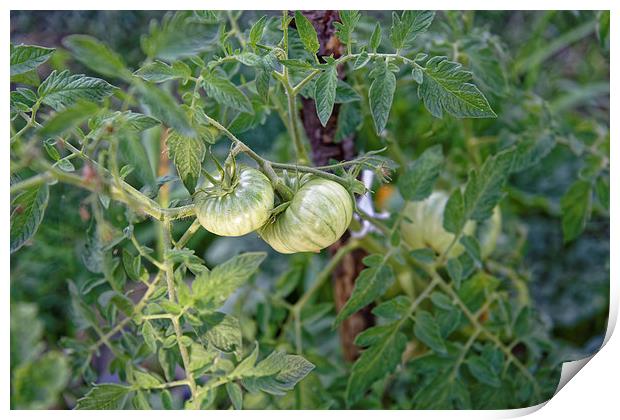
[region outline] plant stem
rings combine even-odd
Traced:
[[[168,297],[171,302],[176,303],[176,290],[174,282],[174,273],[172,263],[166,255],[165,257],[165,251],[171,249],[172,239],[171,241],[170,220],[164,220],[161,224],[162,233],[163,240],[164,258],[165,274],[168,291]],[[174,329],[180,354],[182,359],[183,365],[185,371],[186,379],[190,388],[192,399],[195,399],[197,395],[197,385],[189,367],[190,365],[190,360],[188,351],[186,347],[182,342],[183,332],[178,317],[172,317],[171,319]]]

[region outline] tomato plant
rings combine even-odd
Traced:
[[[251,12],[231,11],[119,12],[98,29],[60,14],[14,14],[15,24],[29,40],[38,37],[27,21],[41,18],[67,35],[58,43],[23,44],[16,34],[10,47],[11,295],[11,406],[15,408],[142,409],[265,409],[475,409],[527,407],[549,400],[556,390],[562,362],[595,351],[600,344],[608,314],[609,254],[609,12],[404,12],[315,11]],[[90,23],[106,15],[85,15]]]

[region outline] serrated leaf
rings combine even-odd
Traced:
[[[369,54],[365,51],[362,51],[358,56],[355,61],[353,65],[354,70],[358,70],[362,68],[369,62],[370,58]]]
[[[392,23],[390,39],[394,48],[398,50],[409,47],[418,34],[426,31],[434,19],[435,12],[429,11],[422,11],[406,10],[399,16],[394,12],[392,16]]]
[[[176,62],[171,66],[163,62],[155,60],[157,61],[148,64],[142,67],[133,74],[147,81],[155,83],[160,83],[171,80],[178,79],[188,79],[191,75],[191,70],[184,62]]]
[[[43,218],[48,203],[49,195],[49,188],[47,184],[42,185],[30,188],[23,191],[12,200],[11,205],[10,228],[10,252],[13,253],[23,246],[36,232]]]
[[[363,270],[355,281],[355,285],[350,297],[342,308],[335,319],[334,324],[340,324],[343,320],[381,296],[391,285],[394,281],[394,274],[392,268],[385,262],[384,258],[377,255],[381,261],[369,261],[375,263]],[[363,261],[368,264],[369,260]]]
[[[284,395],[286,391],[290,391],[297,383],[313,370],[315,366],[302,357],[295,355],[288,355],[282,352],[275,351],[266,358],[260,362],[253,368],[245,371],[242,377],[242,385],[251,393],[262,391],[274,395]]]
[[[378,135],[383,131],[387,123],[391,107],[396,86],[396,79],[394,74],[388,67],[388,62],[380,63],[371,73],[372,81],[369,91],[369,103],[376,131]]]
[[[110,77],[119,77],[125,79],[129,79],[132,73],[128,70],[122,57],[96,38],[86,35],[71,35],[63,39],[63,45],[71,51],[76,59],[90,69],[100,74]]]
[[[238,319],[230,315],[219,312],[214,312],[200,316],[201,326],[196,329],[198,334],[218,350],[229,353],[235,353],[238,358],[242,345],[242,338],[241,327]]]
[[[467,358],[466,364],[471,374],[479,381],[495,388],[499,388],[501,385],[501,381],[498,375],[492,368],[487,361],[479,356],[474,355]]]
[[[259,266],[266,256],[265,252],[251,252],[238,255],[219,265],[209,272],[203,273],[197,277],[192,286],[193,293],[201,304],[214,308],[219,308],[235,290],[244,284],[257,270]]]
[[[55,137],[65,132],[66,131],[77,127],[88,118],[99,111],[99,107],[96,103],[79,101],[74,105],[60,110],[53,115],[46,121],[45,121],[40,129],[39,134],[43,137]]]
[[[169,92],[149,84],[143,83],[139,89],[142,95],[143,102],[146,107],[154,117],[161,121],[166,125],[174,129],[181,134],[185,136],[195,136],[195,131],[191,126],[187,116],[183,110]]]
[[[203,85],[208,97],[210,97],[220,104],[242,112],[250,113],[254,112],[250,101],[243,92],[239,89],[231,82],[212,73],[203,73]]]
[[[336,90],[335,103],[341,104],[359,101],[361,100],[361,98],[357,91],[351,86],[342,80],[338,79]]]
[[[443,164],[443,155],[441,145],[435,145],[425,150],[414,162],[409,165],[405,171],[399,178],[397,183],[399,191],[405,200],[412,201],[418,201],[423,200],[429,196],[432,192],[434,183],[438,177]]]
[[[262,38],[264,30],[266,26],[267,22],[267,16],[263,16],[253,24],[250,30],[249,38],[249,42],[251,46],[256,47],[256,44],[260,42]]]
[[[190,356],[190,362],[189,369],[193,372],[198,371],[202,369],[207,366],[211,365],[219,354],[211,345],[205,347],[199,343],[194,342],[189,346]]]
[[[565,242],[570,242],[581,234],[590,218],[592,203],[592,184],[588,181],[578,180],[571,185],[568,191],[562,197],[560,201],[562,216],[562,228]]]
[[[367,389],[375,382],[394,370],[400,362],[407,343],[407,337],[399,331],[400,326],[400,322],[395,322],[383,329],[383,334],[377,337],[373,340],[373,344],[368,349],[364,350],[353,366],[347,384],[345,396],[346,402],[349,407],[363,397]]]
[[[433,116],[441,119],[444,111],[456,117],[481,118],[496,117],[487,100],[475,85],[471,83],[471,73],[462,69],[461,64],[450,61],[445,57],[432,57],[423,69],[424,75],[423,81],[418,88],[418,97],[422,99],[426,107]]]
[[[382,38],[382,30],[381,25],[377,22],[374,28],[369,41],[369,45],[368,48],[370,52],[375,53],[380,45]]]
[[[325,127],[332,113],[336,97],[336,91],[338,83],[338,77],[337,70],[335,65],[329,65],[319,76],[316,81],[314,95],[317,114],[322,125]]]
[[[460,243],[464,246],[466,251],[473,260],[480,263],[481,259],[481,254],[480,245],[475,237],[468,235],[463,235],[460,240]]]
[[[356,103],[348,103],[342,105],[339,110],[336,133],[333,140],[337,143],[340,142],[357,131],[362,122],[362,116],[359,107]]]
[[[206,147],[203,141],[195,137],[184,136],[173,130],[168,137],[166,142],[168,147],[168,152],[186,189],[193,195],[201,172],[202,163],[206,153]]]
[[[31,45],[23,45],[15,46],[11,43],[10,48],[10,76],[20,75],[36,69],[40,65],[46,62],[51,56],[54,53],[55,49]]]
[[[423,310],[419,310],[415,316],[414,333],[416,337],[434,351],[440,354],[445,354],[447,351],[446,346],[440,332],[440,330],[436,320],[429,312]]]
[[[237,384],[233,382],[228,382],[226,385],[226,390],[229,397],[235,410],[243,410],[243,395],[241,387]]]
[[[155,331],[151,323],[147,320],[143,322],[141,330],[142,335],[147,346],[152,353],[155,353],[157,350],[157,343]]]
[[[494,208],[503,196],[502,189],[511,170],[514,157],[514,149],[508,149],[488,158],[479,171],[471,171],[463,194],[458,188],[452,193],[446,204],[444,212],[443,226],[449,233],[458,233],[469,219],[482,222],[491,216]]]
[[[116,87],[101,79],[85,76],[81,74],[71,75],[68,70],[60,72],[54,70],[38,88],[38,94],[44,104],[48,105],[57,110],[74,104],[80,100],[98,102],[113,94]]]
[[[515,152],[515,156],[512,168],[512,172],[520,172],[533,166],[549,154],[556,144],[556,139],[554,134],[546,130],[541,133],[539,132],[534,132],[526,133],[516,146]]]
[[[305,50],[314,55],[319,51],[320,44],[319,43],[316,31],[312,24],[300,11],[295,11],[295,24],[300,38]]]
[[[149,58],[159,58],[167,61],[171,61],[182,58],[195,56],[204,51],[216,48],[218,37],[218,26],[213,24],[218,21],[213,21],[212,17],[207,19],[199,18],[191,11],[181,11],[166,14],[159,24],[152,24],[149,29],[149,33],[141,38],[141,47]]]
[[[604,176],[600,176],[595,183],[595,190],[597,198],[600,203],[605,209],[609,210],[610,204],[610,191],[609,178]]]
[[[390,320],[394,320],[399,319],[407,315],[412,304],[411,300],[406,296],[401,295],[380,304],[373,309],[372,312],[374,315]]]
[[[148,372],[144,372],[139,370],[134,370],[133,373],[135,381],[135,384],[141,388],[148,388],[146,389],[157,387],[162,384],[161,380],[154,375]]]
[[[128,387],[116,384],[100,384],[94,386],[85,396],[77,401],[76,409],[81,410],[105,410],[122,409],[128,396],[132,389]]]
[[[336,29],[336,35],[343,44],[347,46],[347,50],[350,52],[351,49],[352,39],[351,39],[356,26],[360,19],[361,15],[359,11],[353,10],[345,11],[347,10],[339,11],[340,22],[336,21],[333,24]]]

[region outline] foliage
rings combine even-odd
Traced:
[[[92,35],[70,34],[57,48],[11,44],[11,404],[13,408],[49,408],[63,400],[79,409],[166,408],[394,408],[417,409],[517,408],[539,403],[553,396],[562,362],[576,354],[595,350],[606,318],[609,256],[601,242],[609,236],[609,13],[506,15],[532,23],[513,34],[486,12],[408,11],[374,15],[342,10],[333,28],[342,53],[319,57],[323,40],[308,16],[300,11],[265,15],[226,11],[181,11],[153,20],[140,39],[140,53],[124,54]],[[336,243],[331,252],[279,255],[254,233],[238,238],[218,237],[203,230],[193,200],[207,189],[215,198],[240,191],[237,162],[257,167],[277,194],[258,232],[276,231],[292,250],[307,239],[316,251]],[[300,104],[340,143],[354,135],[359,157],[318,167],[309,165],[308,141],[301,131]],[[426,222],[450,241],[444,250],[430,244],[414,249],[408,236],[422,216],[406,214],[433,194],[450,196]],[[337,311],[327,283],[339,265],[361,249],[367,254],[348,300]],[[337,332],[359,310],[368,310],[376,323],[354,339],[362,354],[352,363],[342,361]],[[557,266],[573,257],[589,269],[579,272],[593,287],[567,287],[589,297],[587,306],[561,287],[565,271]],[[575,43],[589,55],[576,69],[545,63]],[[30,288],[48,281],[66,296],[52,304]],[[584,334],[590,322],[597,328],[590,343],[568,333],[574,325]],[[303,193],[310,185],[338,192],[329,199]],[[498,208],[502,213],[499,237],[486,238]],[[347,239],[339,239],[350,219],[349,205],[355,213],[349,228],[363,233]],[[551,44],[544,38],[548,24],[561,34]],[[368,187],[357,179],[364,170],[376,180]],[[59,312],[71,320],[68,328],[54,324]],[[238,223],[228,210],[214,206],[230,224]],[[563,299],[571,302],[572,317],[561,312]],[[547,280],[547,287],[529,287],[539,279]],[[83,75],[69,63],[83,65]],[[65,335],[56,349],[55,335]]]

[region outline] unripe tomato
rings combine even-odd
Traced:
[[[214,185],[208,181],[202,188],[198,190],[194,198],[197,218],[203,227],[210,232],[222,236],[241,236],[260,228],[269,218],[274,205],[274,190],[268,178],[258,170],[246,167],[239,170],[233,175],[229,185]]]
[[[300,252],[317,252],[338,240],[349,226],[352,218],[353,209],[352,200],[347,190],[336,182],[316,177],[311,177],[302,182],[287,208],[277,216],[272,223],[268,223],[259,230],[259,236],[277,251],[286,254]]]
[[[480,224],[477,230],[477,234],[479,241],[481,253],[481,256],[483,260],[490,256],[495,249],[498,238],[501,232],[502,222],[500,207],[496,206],[491,217]]]
[[[443,219],[444,209],[448,199],[448,195],[441,191],[435,191],[427,199],[417,202],[408,202],[405,206],[404,211],[406,217],[401,224],[403,240],[413,249],[424,248],[430,248],[439,254],[443,253],[454,239],[454,235],[446,231],[443,227]],[[449,258],[458,257],[464,250],[463,245],[457,242],[452,248],[448,254]],[[464,230],[464,234],[469,235],[473,234],[476,226],[474,222],[470,220],[466,224]]]

